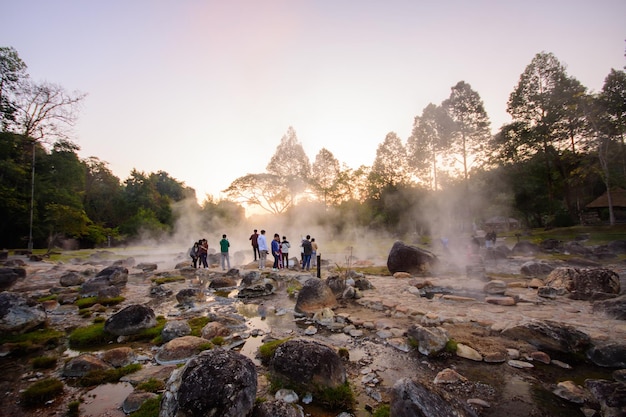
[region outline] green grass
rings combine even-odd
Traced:
[[[137,385],[137,389],[142,391],[156,393],[156,392],[161,391],[165,388],[165,383],[161,380],[155,378],[151,378]]]
[[[116,339],[116,336],[109,333],[104,330],[104,322],[99,322],[88,326],[75,329],[69,336],[69,347],[76,349],[94,347],[105,345]]]
[[[355,398],[353,390],[352,390],[348,381],[345,382],[345,383],[336,387],[319,387],[317,390],[317,401],[324,405],[326,407],[332,410],[353,410],[355,403]]]
[[[201,337],[202,329],[211,321],[208,317],[204,316],[202,317],[196,317],[192,318],[187,321],[191,329],[191,334],[192,336]]]
[[[124,301],[126,299],[122,296],[115,297],[87,297],[78,299],[74,304],[81,309],[89,308],[97,304],[108,306],[116,305]]]
[[[33,369],[51,369],[55,367],[57,362],[57,358],[56,357],[46,356],[39,356],[41,357],[36,357],[32,359],[32,365]]]
[[[131,417],[159,417],[161,398],[160,394],[158,397],[146,400],[141,406],[140,409],[134,412],[129,415]]]
[[[282,343],[286,342],[289,338],[266,342],[259,347],[259,353],[260,359],[263,364],[267,365],[276,350]]]
[[[51,295],[44,296],[37,299],[37,301],[41,303],[42,302],[53,300],[55,300],[59,297],[58,296],[57,294],[49,294]]]
[[[41,405],[61,394],[64,390],[64,386],[62,382],[55,378],[48,378],[34,383],[21,393],[21,400],[22,404],[28,407]]]
[[[119,368],[103,370],[96,370],[88,372],[85,376],[79,378],[78,383],[82,386],[86,387],[118,382],[121,377],[137,371],[142,368],[141,364],[132,364]]]
[[[384,404],[376,408],[372,415],[372,417],[389,417],[390,415],[390,406],[386,404]]]
[[[171,276],[169,277],[164,277],[152,278],[151,281],[158,285],[175,282],[185,282],[186,279],[182,276]]]
[[[5,344],[11,350],[11,354],[16,355],[22,355],[34,352],[41,349],[45,348],[58,346],[62,338],[65,338],[65,333],[57,330],[46,328],[41,328],[22,334],[17,334],[13,335],[9,334],[0,334],[0,345]]]

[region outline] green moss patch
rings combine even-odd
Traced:
[[[137,371],[143,367],[139,364],[132,364],[119,368],[104,370],[97,370],[89,372],[78,380],[79,385],[84,386],[93,386],[108,383],[113,383],[118,382],[121,377]]]
[[[64,390],[64,386],[62,382],[55,378],[49,378],[36,382],[21,393],[21,401],[23,405],[28,407],[41,405],[61,394]]]
[[[105,331],[103,322],[99,322],[88,326],[75,329],[69,336],[69,347],[76,349],[94,347],[105,345],[115,340],[116,336]]]

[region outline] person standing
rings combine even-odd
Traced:
[[[315,238],[312,238],[311,241],[312,250],[311,257],[311,263],[314,268],[317,266],[317,255],[318,245],[315,241]]]
[[[303,253],[303,262],[302,269],[310,270],[310,266],[312,250],[312,247],[310,239],[310,235],[307,235],[305,241],[304,239],[302,243]]]
[[[208,247],[208,242],[205,238],[200,241],[199,253],[199,257],[203,268],[208,268],[207,258],[208,254],[208,250],[209,246]]]
[[[251,243],[253,249],[254,261],[257,261],[257,255],[261,256],[260,255],[258,241],[259,234],[257,233],[257,229],[254,229],[253,233],[250,237],[249,239]]]
[[[288,256],[289,258],[289,252],[290,244],[287,240],[285,236],[282,237],[281,248],[281,252],[283,267],[284,268],[288,269],[289,267],[289,261]]]
[[[191,247],[189,251],[189,255],[192,259],[192,264],[193,268],[197,268],[197,264],[199,255],[199,242],[194,242],[192,247]]]
[[[222,270],[226,270],[226,266],[227,266],[229,271],[230,269],[229,250],[230,244],[225,233],[222,236],[222,240],[218,243],[220,244],[221,258],[221,264]]]
[[[271,243],[271,248],[272,254],[274,258],[274,261],[272,270],[274,271],[278,271],[279,267],[279,262],[281,258],[280,249],[280,237],[278,233],[275,233],[273,239]]]
[[[261,230],[261,234],[258,237],[257,241],[258,245],[259,259],[259,269],[261,270],[265,268],[265,263],[268,251],[268,248],[265,234],[265,230]]]

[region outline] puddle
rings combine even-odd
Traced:
[[[80,406],[80,413],[81,417],[99,417],[103,416],[114,417],[124,417],[125,413],[121,409],[123,402],[126,398],[133,390],[133,386],[128,383],[119,383],[115,384],[105,384],[97,387],[89,391],[83,396],[84,401]]]

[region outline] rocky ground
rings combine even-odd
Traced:
[[[214,312],[235,311],[248,318],[244,341],[235,348],[253,359],[264,335],[279,338],[296,336],[314,339],[349,352],[348,377],[358,399],[353,416],[362,417],[371,415],[371,410],[390,401],[392,389],[397,380],[409,377],[436,388],[467,404],[480,416],[593,416],[624,415],[612,409],[607,411],[584,390],[584,382],[587,378],[612,380],[617,367],[599,367],[582,357],[540,348],[531,340],[513,336],[505,331],[530,322],[548,321],[571,327],[588,335],[595,344],[624,344],[626,340],[626,323],[594,310],[592,301],[571,299],[565,296],[539,297],[537,288],[545,276],[528,276],[520,272],[523,264],[537,259],[536,255],[510,255],[504,259],[487,259],[481,265],[483,272],[468,276],[466,270],[444,259],[437,273],[407,277],[365,276],[375,288],[362,291],[360,298],[341,299],[334,310],[333,325],[294,315],[295,297],[288,295],[287,285],[279,285],[273,295],[247,300],[238,299],[235,292],[217,292],[207,287],[207,282],[223,272],[217,268],[199,270],[185,281],[166,284],[174,295],[184,288],[201,288],[207,296],[192,307],[181,307],[173,296],[157,298],[151,296],[152,276],[169,272],[176,275],[175,264],[186,259],[180,254],[163,254],[156,271],[149,272],[130,266],[128,282],[122,293],[126,300],[121,305],[109,308],[103,314],[106,318],[128,304],[146,304],[169,320]],[[67,386],[64,396],[41,408],[24,408],[19,402],[19,393],[35,381],[50,375],[58,377],[64,361],[77,354],[63,345],[51,352],[61,358],[56,370],[34,372],[27,357],[14,357],[5,347],[0,362],[0,386],[2,415],[64,416],[69,401],[82,398],[81,415],[123,416],[120,406],[129,384],[118,394],[115,387],[106,387],[101,391]],[[39,298],[59,286],[59,277],[71,270],[84,274],[107,265],[94,259],[64,264],[29,260],[25,260],[26,278],[19,281],[8,290]],[[414,325],[443,328],[462,348],[455,353],[427,356],[417,351],[406,334]],[[67,331],[90,324],[94,318],[80,318],[75,307],[52,302],[46,304],[49,326]],[[515,302],[495,304],[486,301],[485,286],[490,279],[505,282],[506,296]],[[156,373],[166,367],[155,363],[155,346],[130,345],[140,355],[145,371]],[[626,289],[625,274],[626,264],[614,260],[601,263],[620,275],[622,295]],[[297,270],[272,273],[279,283],[308,274]],[[262,365],[255,359],[260,372],[258,397],[269,395]],[[306,415],[321,417],[339,415],[306,405]],[[260,319],[257,308],[262,301],[267,312],[265,320]],[[240,271],[255,269],[253,265],[240,266]],[[333,273],[323,267],[322,279]],[[141,261],[140,255],[133,254],[137,261]]]

